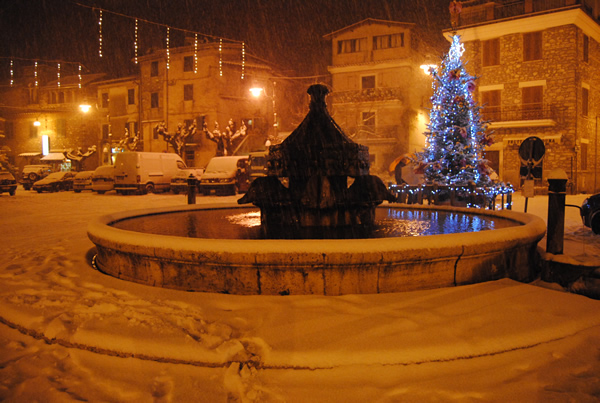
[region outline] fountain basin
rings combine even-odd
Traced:
[[[536,251],[538,241],[544,237],[545,223],[536,216],[509,211],[495,211],[460,208],[390,204],[378,208],[448,211],[511,220],[516,224],[510,227],[476,232],[408,237],[321,240],[317,239],[212,239],[150,234],[114,228],[111,224],[127,219],[196,210],[244,209],[236,205],[221,205],[185,206],[124,212],[99,217],[88,224],[88,236],[97,247],[96,266],[103,272],[121,279],[149,285],[182,290],[250,295],[301,295],[305,294],[334,295],[396,292],[446,287],[499,279],[506,277],[520,281],[531,281],[537,276]]]

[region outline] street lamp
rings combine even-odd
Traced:
[[[264,88],[260,87],[253,87],[249,89],[250,93],[256,98],[263,96],[272,100],[273,118],[273,132],[274,130],[273,140],[277,139],[278,133],[278,127],[276,107],[275,90],[276,86],[276,82],[273,81],[273,91],[272,96],[268,96]]]
[[[113,164],[112,156],[113,152],[112,151],[112,137],[110,119],[110,114],[106,115],[108,127],[108,133],[109,151],[108,149],[109,157],[109,164]],[[92,105],[86,102],[85,102],[79,105],[79,107],[81,112],[85,114],[90,113],[88,112],[92,109]],[[94,109],[98,110],[98,106],[96,104]]]

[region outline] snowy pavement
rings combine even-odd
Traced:
[[[435,290],[376,295],[318,296],[243,296],[180,292],[121,281],[93,270],[89,264],[93,247],[86,234],[87,223],[92,217],[125,210],[186,204],[185,195],[118,196],[68,192],[39,194],[18,189],[16,197],[0,196],[1,232],[0,285],[0,400],[58,402],[73,401],[172,402],[195,401],[285,402],[444,401],[597,401],[600,397],[600,301],[564,292],[556,285],[539,282],[524,284],[508,280]],[[589,263],[600,257],[600,238],[582,226],[577,209],[567,208],[565,231],[565,255]],[[528,200],[528,212],[547,219],[547,197],[539,196]],[[198,203],[231,202],[238,197],[198,197]],[[567,203],[580,205],[585,195],[567,196]],[[513,210],[524,211],[524,200],[517,195]]]

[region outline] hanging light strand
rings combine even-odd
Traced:
[[[101,9],[99,12],[98,31],[99,29],[99,57],[103,57],[103,35],[102,31],[103,15],[102,16],[103,12]]]
[[[78,86],[81,90],[82,86],[82,67],[80,63],[78,66]]]
[[[12,87],[14,84],[14,62],[11,58],[10,63],[10,86]]]
[[[34,69],[34,73],[35,87],[39,86],[38,85],[38,69],[37,71],[38,66],[38,62],[36,61],[35,60]]]
[[[166,65],[167,71],[170,67],[170,43],[169,45],[170,39],[170,29],[168,26],[166,29],[166,56],[167,58]]]
[[[220,39],[219,42],[219,76],[223,77],[222,76],[223,74],[222,67],[222,39]]]
[[[135,31],[134,38],[135,36],[134,49],[134,63],[137,64],[138,64],[138,19],[135,19]]]
[[[194,73],[197,74],[198,70],[198,54],[197,56],[198,48],[198,35],[199,34],[195,33],[194,42]]]
[[[60,78],[61,80],[61,64],[59,63],[57,63],[57,86],[60,87],[61,85]]]
[[[242,53],[241,72],[241,79],[244,80],[245,76],[245,44],[246,43],[242,42]]]

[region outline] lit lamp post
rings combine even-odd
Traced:
[[[113,165],[112,154],[112,137],[110,121],[110,115],[108,114],[105,116],[107,117],[108,129],[108,137],[109,147],[108,151],[109,155],[109,164]],[[93,106],[87,103],[83,103],[79,105],[80,110],[85,114],[87,114],[91,109],[92,107]],[[97,110],[97,105],[96,108]]]
[[[260,87],[254,87],[249,89],[252,95],[256,98],[263,96],[272,100],[273,118],[273,139],[276,139],[278,135],[278,127],[276,107],[275,90],[276,82],[273,82],[273,92],[272,96],[268,96],[264,88]]]

